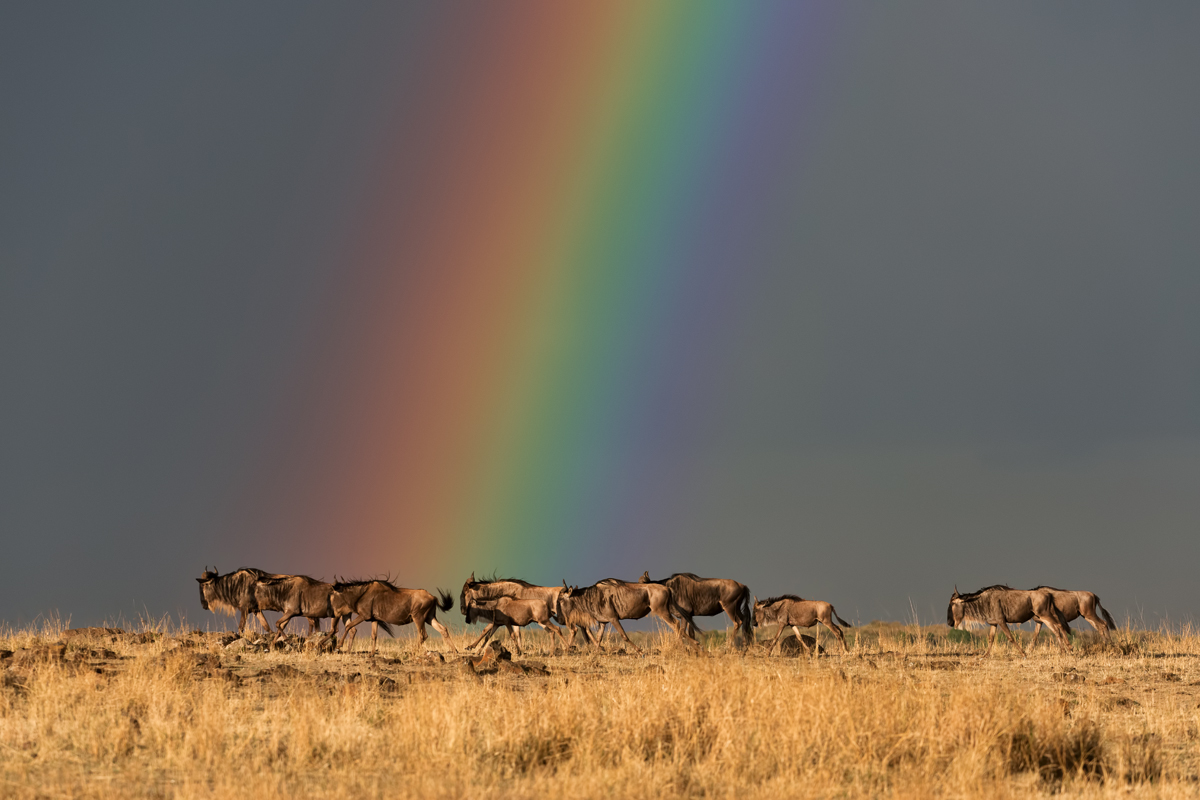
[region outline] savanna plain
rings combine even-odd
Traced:
[[[848,654],[822,632],[827,651],[812,659],[785,638],[783,652],[766,652],[773,630],[759,631],[759,642],[738,650],[709,634],[701,652],[677,645],[667,633],[634,634],[644,651],[575,649],[564,655],[547,635],[527,633],[523,656],[497,648],[473,656],[451,653],[444,641],[385,640],[372,660],[361,637],[349,653],[317,653],[292,636],[270,650],[260,638],[147,625],[131,630],[46,625],[0,632],[0,796],[11,798],[94,797],[178,798],[439,797],[987,797],[1196,797],[1200,789],[1200,633],[1122,629],[1110,647],[1088,632],[1072,636],[1072,652],[1062,654],[1047,634],[1023,656],[1003,640],[986,659],[982,637],[948,628],[877,624],[847,630]],[[459,630],[453,637],[461,650],[473,632]]]

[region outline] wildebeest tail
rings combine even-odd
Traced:
[[[754,642],[754,634],[752,625],[753,621],[753,610],[751,606],[751,594],[748,587],[743,586],[743,590],[739,605],[739,610],[742,617],[741,629],[748,642]]]
[[[834,606],[830,605],[831,611],[834,618],[839,625],[845,627],[852,627],[852,625],[841,618],[833,607]]]
[[[1070,628],[1069,623],[1065,616],[1055,603],[1051,603],[1058,621],[1069,634]]]
[[[449,593],[439,588],[437,591],[441,599],[438,604],[438,608],[443,611],[449,611],[453,606],[453,598]]]
[[[1100,600],[1097,596],[1096,601],[1096,606],[1097,608],[1103,616],[1105,621],[1111,630],[1116,630],[1117,627],[1113,619],[1109,613],[1100,603]]]

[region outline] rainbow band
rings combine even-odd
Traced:
[[[341,536],[359,552],[365,570],[398,569],[401,583],[424,586],[458,580],[472,569],[517,574],[539,582],[599,578],[608,570],[636,573],[656,530],[671,527],[670,493],[646,492],[655,470],[655,451],[706,414],[705,399],[689,393],[708,363],[703,357],[736,327],[742,293],[755,276],[748,263],[768,263],[808,148],[804,139],[835,12],[795,3],[629,3],[472,7],[491,20],[431,19],[430,26],[429,109],[397,109],[394,135],[377,170],[369,211],[345,258],[351,277],[330,302],[331,338],[321,344],[329,355],[312,370],[310,425],[331,427],[306,439],[280,484],[292,502],[291,517],[272,524],[313,545]]]

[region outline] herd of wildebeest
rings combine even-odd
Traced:
[[[608,578],[590,586],[538,586],[519,579],[477,580],[473,573],[461,588],[460,609],[468,624],[483,620],[489,624],[468,650],[485,644],[500,627],[506,627],[515,650],[520,653],[520,629],[534,623],[556,635],[568,651],[581,629],[593,646],[601,647],[606,625],[616,630],[631,648],[636,649],[620,622],[653,615],[663,620],[686,646],[698,647],[694,618],[726,614],[734,629],[728,641],[752,641],[754,627],[779,625],[769,649],[772,653],[785,629],[791,627],[802,646],[810,649],[799,629],[822,624],[847,648],[841,625],[849,627],[829,603],[786,594],[760,601],[743,584],[731,579],[708,579],[681,572],[655,582],[646,571],[636,583]],[[391,635],[391,625],[415,624],[422,645],[427,639],[425,624],[433,626],[457,653],[447,628],[437,619],[437,610],[448,611],[454,605],[450,593],[438,589],[438,598],[426,590],[397,587],[387,579],[324,582],[302,575],[275,574],[245,567],[223,575],[213,568],[198,578],[203,609],[238,614],[238,632],[243,635],[248,619],[256,616],[268,633],[272,630],[263,611],[280,612],[276,627],[277,639],[291,619],[301,616],[310,622],[310,635],[321,635],[320,620],[331,617],[332,625],[321,643],[345,648],[362,622],[372,623],[371,656],[375,653],[379,627]],[[1061,649],[1069,650],[1069,622],[1082,616],[1107,639],[1116,625],[1093,592],[1060,590],[1044,586],[1024,591],[997,584],[963,595],[955,587],[947,612],[947,624],[956,629],[971,623],[990,625],[987,653],[991,652],[998,626],[1023,653],[1024,649],[1007,625],[1035,621],[1034,640],[1043,624],[1057,635]],[[340,644],[336,640],[339,623],[345,626]]]

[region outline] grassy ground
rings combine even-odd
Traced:
[[[123,632],[11,631],[1,635],[0,710],[0,797],[436,797],[560,795],[566,797],[884,797],[1197,796],[1200,776],[1200,635],[1123,632],[1118,647],[1103,648],[1089,635],[1077,637],[1065,656],[1045,637],[1025,659],[1004,643],[985,661],[979,638],[945,629],[873,625],[854,630],[849,655],[769,655],[761,645],[734,652],[710,636],[704,655],[693,655],[659,634],[639,635],[644,657],[620,651],[553,653],[548,637],[528,634],[526,656],[470,662],[452,654],[436,635],[422,651],[409,639],[383,641],[379,655],[266,652],[220,635],[157,630]]]

